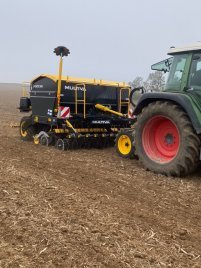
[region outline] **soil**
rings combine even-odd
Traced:
[[[24,142],[20,139],[18,128],[11,128],[10,123],[18,122],[23,115],[16,108],[19,104],[19,98],[21,93],[19,85],[5,85],[0,86],[0,120],[1,124],[0,133],[0,267],[29,267],[33,268],[42,267],[111,267],[115,268],[124,267],[150,268],[165,267],[197,268],[201,266],[201,179],[200,170],[195,174],[182,179],[157,175],[145,170],[139,161],[122,159],[116,153],[114,148],[102,149],[78,150],[63,152],[57,150],[53,147],[35,145],[31,142]]]

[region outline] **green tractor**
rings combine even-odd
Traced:
[[[135,153],[146,169],[169,176],[184,176],[193,172],[198,166],[200,162],[201,136],[201,42],[191,46],[180,48],[171,47],[168,54],[172,57],[151,66],[152,70],[156,70],[165,72],[169,72],[168,78],[163,92],[147,92],[141,95],[136,105],[134,102],[135,93],[139,88],[132,91],[130,95],[130,101],[134,108],[133,114],[137,119],[132,129],[126,129],[121,131],[118,135],[116,141],[116,148],[119,154],[124,157],[131,157]]]

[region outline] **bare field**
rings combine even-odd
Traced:
[[[29,267],[33,268],[42,267],[111,267],[115,268],[124,267],[149,268],[166,267],[197,268],[201,267],[201,179],[200,170],[195,174],[184,179],[176,178],[170,178],[160,175],[156,175],[143,169],[139,161],[122,159],[117,156],[114,148],[102,150],[93,149],[62,152],[58,151],[53,147],[48,148],[21,141],[18,133],[18,129],[9,127],[11,122],[18,122],[22,116],[16,108],[19,102],[20,90],[19,85],[0,85],[0,120],[1,124],[0,133],[0,267]]]

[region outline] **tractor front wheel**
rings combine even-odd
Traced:
[[[146,168],[149,170],[166,175],[179,176],[184,176],[194,171],[198,167],[199,159],[200,139],[195,133],[190,120],[185,112],[179,106],[174,104],[175,103],[160,101],[156,101],[145,107],[139,116],[135,128],[135,140],[136,152],[139,158]]]

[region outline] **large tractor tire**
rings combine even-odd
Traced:
[[[128,158],[133,159],[135,156],[134,140],[134,136],[133,131],[132,129],[123,129],[122,131],[121,129],[117,135],[115,142],[115,147],[117,152],[120,156],[124,158]]]
[[[198,167],[199,161],[200,140],[198,136],[197,136],[187,115],[181,108],[181,107],[171,102],[165,101],[158,101],[151,103],[143,109],[137,120],[135,127],[135,140],[136,152],[140,160],[147,169],[151,171],[169,176],[184,176],[194,171]]]
[[[24,117],[21,119],[20,126],[20,135],[22,140],[25,141],[33,141],[33,138],[36,133],[36,131],[34,127],[31,123],[31,121],[30,117]]]

